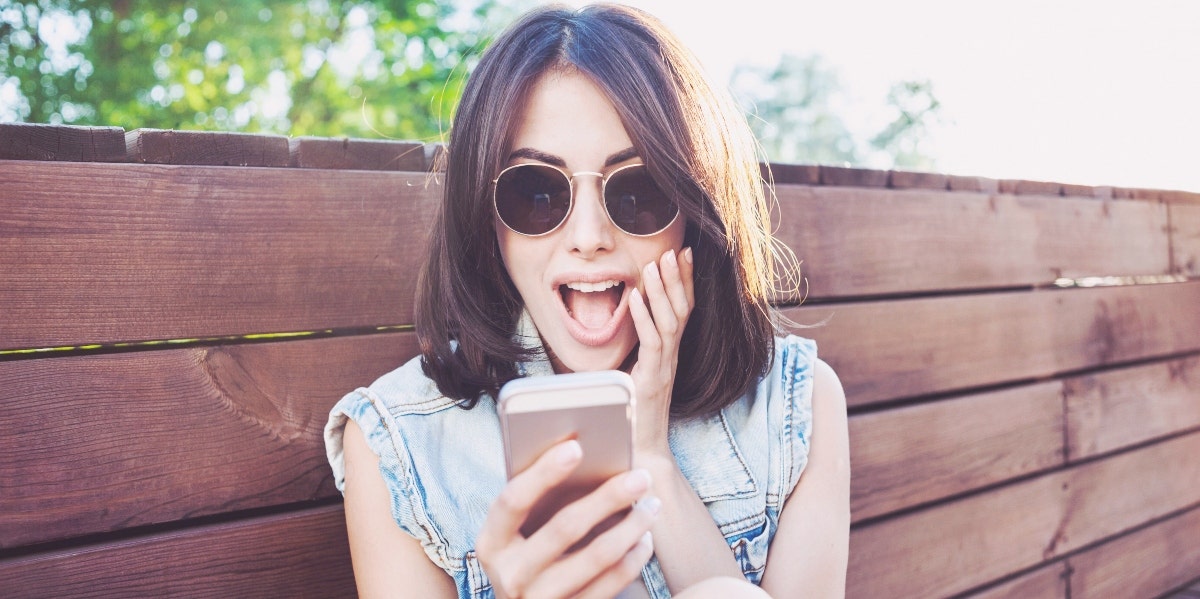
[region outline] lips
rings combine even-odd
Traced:
[[[617,336],[626,318],[630,285],[626,276],[609,273],[562,275],[555,280],[560,314],[565,328],[574,340],[583,345],[593,347],[607,344]]]

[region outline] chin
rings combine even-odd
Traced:
[[[636,346],[636,338],[632,339],[616,339],[613,343],[598,347],[590,347],[575,343],[569,339],[563,343],[553,344],[548,347],[556,362],[568,371],[579,372],[619,369]]]

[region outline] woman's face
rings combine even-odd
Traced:
[[[639,341],[628,309],[629,293],[636,285],[641,291],[641,269],[670,250],[681,250],[685,224],[682,215],[662,232],[646,237],[631,236],[614,226],[605,212],[599,177],[585,175],[574,177],[574,204],[566,221],[558,229],[539,237],[527,237],[511,231],[498,220],[494,223],[503,262],[542,338],[557,372],[615,369],[621,364]],[[622,166],[641,163],[614,107],[595,84],[575,70],[547,73],[535,84],[518,125],[506,166],[525,163],[552,165],[569,174],[587,172],[607,174]]]

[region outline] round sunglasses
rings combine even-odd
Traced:
[[[553,232],[565,222],[574,204],[574,178],[581,176],[600,177],[606,213],[613,224],[626,233],[635,236],[649,236],[661,232],[671,225],[678,216],[678,207],[654,181],[644,164],[634,164],[621,167],[605,175],[597,172],[580,172],[568,174],[555,167],[542,164],[525,163],[507,167],[492,181],[494,206],[499,219],[510,230],[526,236],[540,236]]]

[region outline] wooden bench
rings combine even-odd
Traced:
[[[329,407],[342,395],[416,355],[411,302],[420,253],[440,186],[426,171],[431,147],[410,143],[0,124],[0,596],[354,596],[341,504],[325,459],[321,433]],[[799,332],[815,339],[844,382],[851,411],[853,521],[847,594],[852,597],[1144,597],[1165,594],[1200,577],[1200,223],[1200,194],[798,165],[775,165],[781,236],[803,261],[808,300],[784,311],[797,322],[826,324]]]

